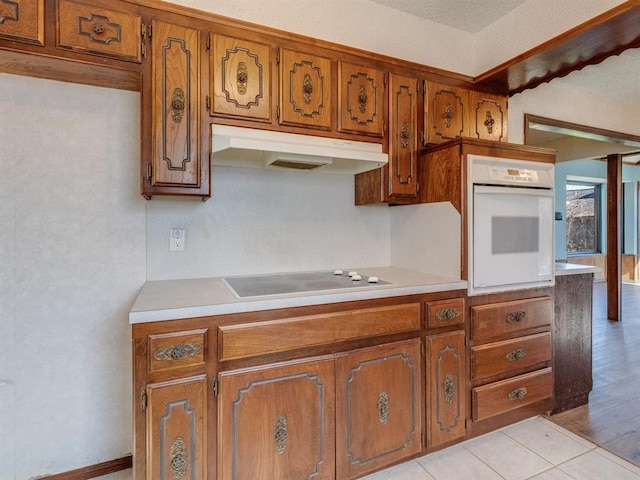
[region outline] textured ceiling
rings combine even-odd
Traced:
[[[528,0],[371,0],[372,2],[387,6],[440,24],[473,34],[478,32]]]

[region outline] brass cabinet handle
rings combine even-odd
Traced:
[[[460,315],[460,311],[458,309],[454,308],[445,308],[438,310],[436,313],[436,318],[439,320],[451,320],[456,318]]]
[[[184,115],[186,99],[185,101],[185,93],[183,89],[179,87],[175,88],[172,96],[171,105],[171,114],[172,118],[175,123],[180,123],[182,120]]]
[[[154,356],[157,360],[165,360],[170,361],[175,360],[179,360],[197,355],[202,351],[202,345],[195,343],[180,343],[162,347],[155,351]]]
[[[274,431],[275,448],[277,454],[281,454],[285,452],[288,433],[288,423],[287,418],[285,414],[281,413],[276,416],[276,419]]]
[[[522,387],[514,390],[508,394],[508,399],[511,401],[515,401],[524,399],[528,392],[527,388],[526,387]]]
[[[378,407],[378,415],[380,424],[384,425],[387,423],[390,409],[389,402],[388,394],[383,390],[379,392]]]
[[[516,361],[522,359],[525,355],[525,350],[523,349],[517,349],[508,353],[506,356],[506,360],[509,361]]]
[[[511,313],[507,315],[506,320],[507,323],[517,323],[525,319],[526,315],[526,311],[517,311]]]
[[[455,392],[455,387],[452,373],[448,373],[445,375],[444,386],[444,399],[446,403],[452,403]]]
[[[96,23],[94,24],[93,24],[91,28],[92,28],[93,32],[99,35],[103,33],[104,33],[105,29],[104,25],[100,23]]]

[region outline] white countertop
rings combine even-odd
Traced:
[[[363,275],[374,275],[392,284],[341,290],[335,290],[305,293],[282,294],[257,297],[237,298],[223,281],[221,277],[158,281],[149,281],[144,284],[129,314],[129,320],[131,324],[215,315],[304,306],[418,294],[466,289],[467,282],[459,279],[433,274],[392,267],[354,268]]]
[[[566,263],[560,262],[556,262],[555,267],[555,275],[558,276],[579,274],[590,273],[598,273],[603,270],[599,267],[588,265]]]

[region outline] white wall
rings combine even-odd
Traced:
[[[0,74],[0,295],[0,479],[20,479],[82,467],[130,454],[132,444],[130,331],[127,313],[145,278],[145,201],[140,197],[138,184],[139,94]]]

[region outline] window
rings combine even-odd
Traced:
[[[576,183],[568,182],[566,193],[567,254],[596,253],[600,251],[600,241],[599,237],[600,221],[599,201],[600,197],[600,184]]]

